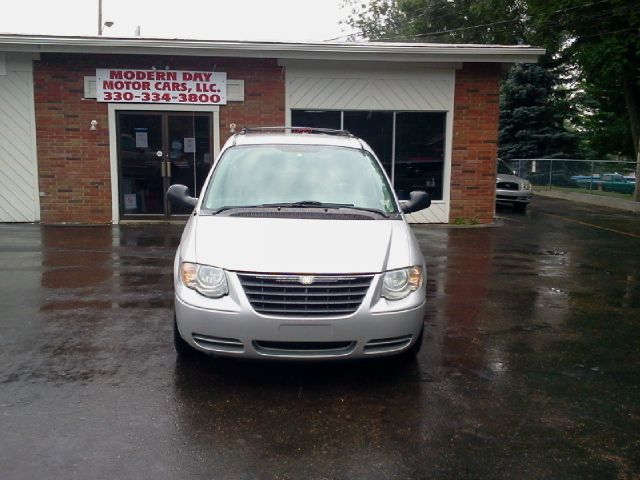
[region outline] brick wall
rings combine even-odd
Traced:
[[[107,104],[90,99],[83,100],[83,76],[94,76],[96,68],[146,68],[169,65],[171,69],[184,69],[226,71],[229,78],[245,80],[245,102],[232,102],[220,108],[221,145],[230,136],[228,125],[233,122],[239,127],[261,125],[285,125],[285,93],[284,72],[275,59],[226,59],[202,57],[103,55],[42,54],[40,61],[34,62],[34,74],[40,191],[44,192],[41,202],[41,218],[44,223],[76,222],[81,223],[109,223],[111,219],[111,185]],[[501,72],[498,64],[466,64],[456,74],[452,161],[451,205],[450,216],[451,221],[461,218],[487,223],[493,222],[495,206],[495,159],[497,155],[498,99]],[[90,131],[89,126],[92,119],[98,120],[98,130]]]
[[[105,55],[41,54],[41,60],[34,62],[35,104],[40,191],[45,193],[41,200],[41,218],[44,223],[109,223],[112,217],[108,119],[106,103],[99,103],[94,99],[84,99],[84,76],[94,76],[96,68],[146,68],[168,65],[174,70],[186,69],[227,72],[228,78],[245,80],[245,102],[232,102],[220,108],[221,143],[229,137],[229,123],[236,123],[238,127],[261,125],[285,125],[285,92],[283,71],[275,59],[229,59],[193,57]],[[98,120],[97,131],[89,130],[91,120]]]
[[[451,195],[450,222],[459,219],[473,220],[482,223],[492,223],[495,211],[495,185],[499,107],[499,88],[502,74],[499,64],[465,64],[463,69],[456,71],[451,182]]]

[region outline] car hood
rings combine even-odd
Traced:
[[[499,182],[507,182],[522,183],[523,180],[519,177],[514,175],[504,174],[497,174],[496,181]]]
[[[185,251],[195,256],[196,262],[236,271],[283,273],[373,273],[415,264],[415,253],[412,248],[411,233],[407,224],[402,220],[371,220],[367,221],[347,220],[286,219],[253,218],[214,216],[200,216],[192,218],[196,222],[183,240],[190,244]]]

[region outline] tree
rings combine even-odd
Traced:
[[[574,118],[573,122],[583,131],[588,132],[588,149],[591,153],[591,158],[604,158],[607,154],[618,157],[633,158],[634,152],[633,138],[631,134],[629,118],[622,89],[612,91],[604,88],[598,88],[592,86],[581,92],[579,102],[584,110],[583,114],[579,117]]]
[[[379,40],[397,40],[426,42],[511,44],[522,43],[531,35],[527,14],[527,2],[520,0],[397,0],[372,0],[367,6],[348,0],[353,9],[349,24],[367,37]],[[559,157],[568,152],[574,153],[577,143],[576,136],[563,128],[563,119],[556,112],[568,113],[567,102],[563,104],[564,92],[553,87],[561,84],[559,77],[561,70],[553,69],[517,67],[509,77],[504,87],[501,106],[502,111],[499,142],[501,158],[539,158],[545,156]]]
[[[344,4],[351,9],[351,15],[346,23],[358,32],[362,37],[378,41],[394,40],[428,42],[512,44],[520,42],[524,35],[523,28],[524,4],[521,0],[458,0],[454,2],[446,0],[371,0],[366,4],[358,0],[345,0]]]
[[[638,141],[640,137],[640,6],[636,0],[374,0],[364,5],[358,0],[345,0],[345,4],[352,7],[352,15],[346,23],[360,32],[364,37],[374,40],[391,40],[458,43],[525,43],[544,46],[549,52],[540,64],[566,83],[575,86],[575,92],[553,92],[558,100],[555,105],[566,113],[566,120],[576,125],[591,129],[585,132],[589,147],[601,155],[611,152],[610,148],[627,156],[638,153]],[[585,105],[575,105],[582,99],[586,101]]]
[[[548,53],[539,63],[558,80],[551,94],[556,111],[555,120],[560,116],[564,121],[583,131],[587,150],[599,156],[613,154],[640,159],[640,8],[637,0],[372,0],[367,5],[356,0],[345,0],[345,4],[352,7],[352,15],[346,23],[360,32],[364,37],[374,40],[390,40],[459,43],[524,43],[544,46]],[[503,142],[514,141],[513,145],[501,143],[501,151],[507,156],[516,152],[536,151],[531,128],[522,132],[520,139],[508,133],[509,124],[501,128]],[[542,130],[539,135],[557,140],[552,145],[567,147],[569,131],[561,132],[556,121],[552,132]],[[535,110],[529,106],[509,119],[514,124]],[[640,200],[640,176],[636,175],[636,200]],[[528,142],[517,141],[526,137]],[[640,173],[640,160],[636,169]]]
[[[504,161],[516,158],[575,158],[578,148],[578,135],[566,129],[563,124],[563,119],[553,102],[553,91],[555,80],[549,71],[536,64],[514,66],[502,86],[500,102],[499,155]]]
[[[591,147],[601,154],[618,153],[633,158],[637,152],[640,127],[640,5],[634,0],[527,0],[532,14],[530,22],[533,40],[547,48],[552,54],[550,64],[558,68],[572,68],[572,79],[584,94],[582,100],[586,99],[584,120],[592,141]],[[603,147],[613,149],[604,152]],[[607,142],[601,141],[608,136]]]

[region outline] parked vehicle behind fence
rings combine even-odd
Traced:
[[[516,176],[514,171],[503,160],[498,159],[497,165],[496,188],[496,202],[510,204],[514,210],[522,212],[525,211],[533,196],[531,183],[529,181]]]
[[[600,175],[586,176],[572,176],[571,179],[577,187],[593,190],[598,190],[628,194],[633,194],[635,187],[635,181],[629,181],[624,175],[617,173],[604,173]]]

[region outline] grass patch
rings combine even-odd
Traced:
[[[477,218],[457,217],[456,216],[451,223],[454,225],[477,225],[480,223],[478,219]]]
[[[632,200],[633,196],[632,194],[627,194],[616,192],[602,191],[595,189],[591,190],[583,188],[573,187],[560,187],[552,186],[551,190],[566,192],[571,192],[601,196],[611,197],[618,198],[626,200]],[[542,186],[535,186],[533,191],[541,191],[548,190],[548,187],[546,188]]]

